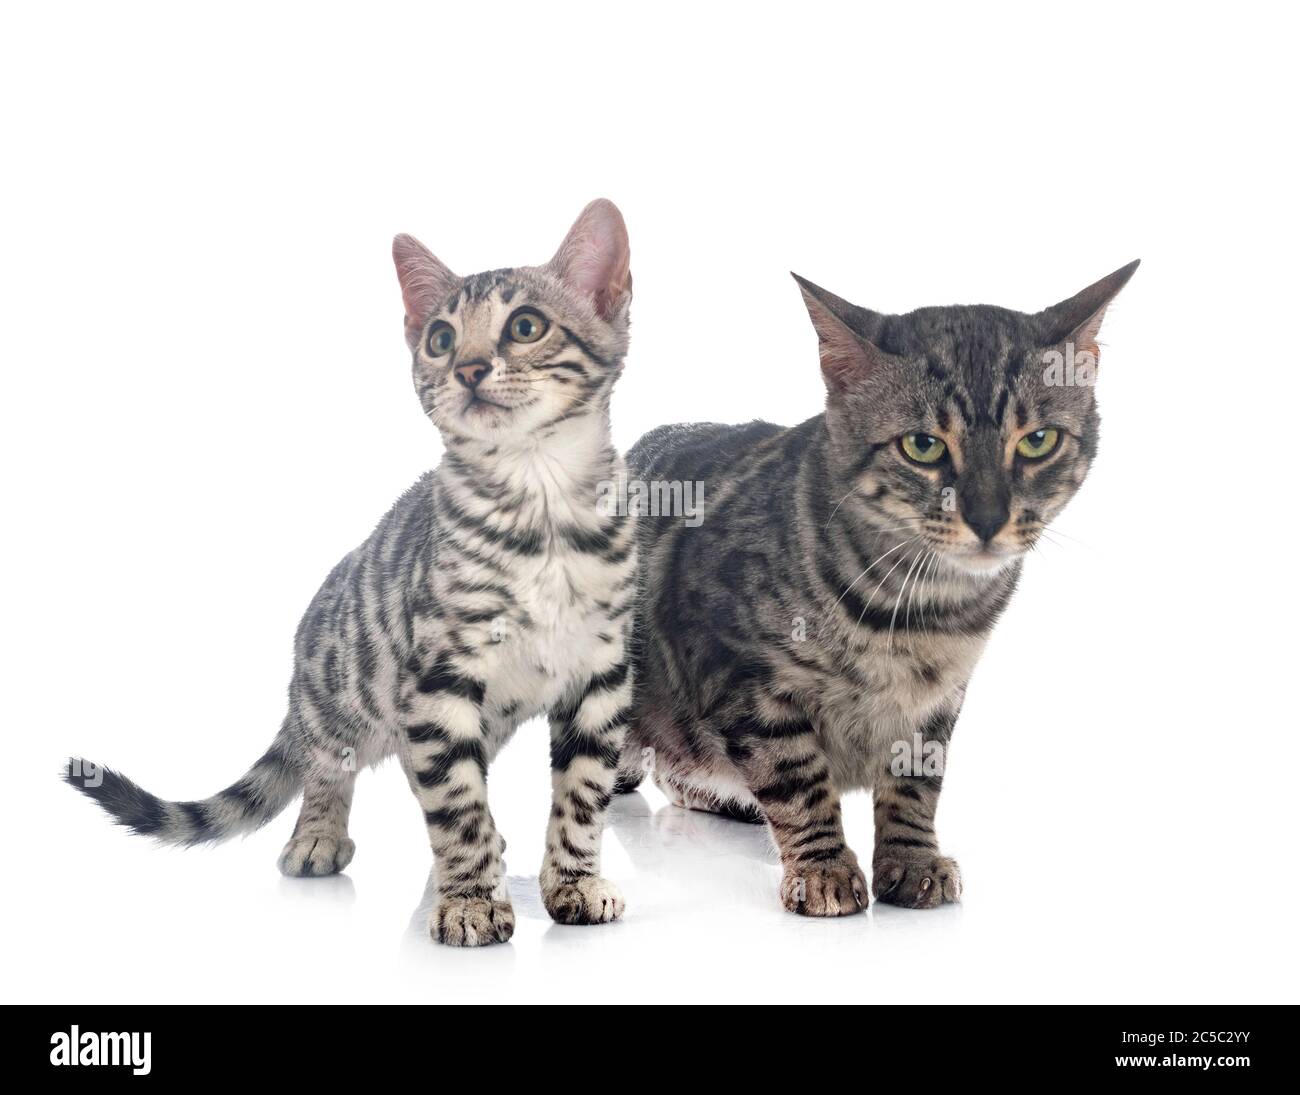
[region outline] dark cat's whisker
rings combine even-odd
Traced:
[[[896,621],[904,593],[907,589],[909,581],[921,560],[925,549],[923,545],[917,548],[912,563],[904,577],[897,596],[891,617],[888,638],[888,651],[892,655],[892,644]]]
[[[1046,536],[1050,539],[1057,537],[1063,537],[1084,548],[1091,548],[1091,545],[1058,529],[1046,526],[1043,526],[1039,531],[1040,535]]]
[[[836,600],[835,604],[838,605],[857,582],[886,557],[899,549],[907,546],[913,540],[908,540],[896,546],[877,558],[855,578],[853,579]]]
[[[849,497],[858,492],[859,488],[855,485],[850,491],[846,492],[844,496],[839,500],[833,508],[823,528],[825,532],[841,506]]]
[[[908,599],[905,620],[905,628],[910,637],[910,619],[912,607],[918,586],[922,583],[927,569],[934,554],[934,550],[927,548],[921,568]]]
[[[928,591],[930,582],[939,561],[939,549],[934,549],[931,554],[930,560],[922,577],[923,587],[920,609],[920,623],[922,627],[926,627],[926,601],[925,596]]]
[[[858,624],[860,627],[862,618],[866,615],[870,603],[883,586],[890,576],[907,557],[906,555],[900,557],[884,576],[869,596],[864,599],[864,607],[858,619]],[[913,538],[912,540],[906,541],[902,546],[912,543],[919,538]]]

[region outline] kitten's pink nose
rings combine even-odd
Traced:
[[[491,364],[483,361],[474,361],[456,366],[454,370],[457,379],[462,385],[471,390],[477,387],[482,380],[493,370]]]

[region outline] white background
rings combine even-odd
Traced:
[[[1295,438],[1295,36],[1281,9],[1079,5],[872,11],[806,2],[795,5],[210,5],[10,6],[0,40],[3,115],[4,621],[4,999],[16,1001],[394,1000],[1273,1001],[1296,1000]],[[620,204],[632,233],[634,343],[612,416],[621,448],[665,420],[804,420],[822,405],[814,339],[788,269],[879,311],[976,300],[1036,311],[1138,256],[1145,261],[1103,330],[1101,457],[1027,575],[975,678],[952,752],[939,829],[967,879],[962,906],[813,923],[782,912],[764,832],[669,808],[654,790],[620,803],[605,842],[606,870],[629,896],[626,922],[598,928],[552,927],[535,893],[549,791],[544,726],[526,725],[492,770],[492,807],[509,843],[519,926],[512,945],[462,953],[428,943],[418,909],[430,859],[419,813],[395,764],[361,778],[354,811],[355,863],[337,880],[282,881],[273,866],[292,814],[240,844],[184,852],[126,836],[55,778],[69,751],[115,765],[165,797],[202,797],[233,781],[263,749],[281,721],[294,624],[322,577],[441,450],[412,393],[389,239],[410,230],[460,273],[545,260],[584,203],[603,194]],[[859,795],[845,807],[851,843],[870,855],[870,801]]]

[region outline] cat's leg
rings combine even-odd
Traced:
[[[355,844],[348,836],[347,827],[356,773],[342,768],[313,766],[306,773],[301,811],[292,836],[282,851],[278,863],[281,872],[288,876],[303,877],[321,876],[339,873],[350,863],[355,852]]]
[[[881,765],[873,783],[873,808],[875,824],[875,849],[873,859],[873,892],[878,901],[913,908],[927,908],[959,900],[963,886],[957,862],[940,854],[934,821],[942,785],[945,751],[956,716],[955,712],[934,718],[920,731],[921,753],[915,756],[915,741],[902,743],[906,748]]]
[[[435,856],[438,894],[430,914],[430,933],[436,941],[459,946],[475,946],[508,941],[514,932],[514,915],[504,883],[503,842],[496,830],[488,807],[486,777],[487,764],[483,728],[483,683],[462,672],[444,655],[431,669],[415,676],[402,706],[405,713],[403,759],[408,778],[425,817],[430,844]]]
[[[728,754],[747,782],[771,828],[784,870],[779,897],[788,910],[807,916],[843,916],[858,912],[868,905],[868,886],[855,854],[846,844],[838,792],[833,784],[827,759],[819,746],[811,720],[784,700],[767,700],[756,718],[739,720],[724,730]]]
[[[353,858],[356,846],[348,836],[348,821],[357,771],[356,750],[334,735],[315,709],[298,698],[295,702],[295,738],[300,751],[298,760],[303,772],[302,806],[292,836],[281,852],[277,865],[283,874],[293,877],[308,877],[332,875],[343,870]]]
[[[543,902],[552,919],[562,923],[589,924],[616,920],[624,911],[624,899],[615,885],[599,876],[601,839],[605,814],[614,788],[632,694],[631,670],[620,642],[612,643],[610,667],[592,677],[572,696],[550,713],[552,776],[552,811],[547,833],[546,853],[540,877]]]

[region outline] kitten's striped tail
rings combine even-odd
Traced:
[[[63,776],[64,780],[96,801],[116,822],[139,834],[150,836],[169,844],[189,845],[221,841],[259,828],[283,810],[298,794],[304,783],[287,721],[270,748],[241,779],[219,793],[200,801],[174,802],[160,799],[121,774],[79,758],[70,758]]]

